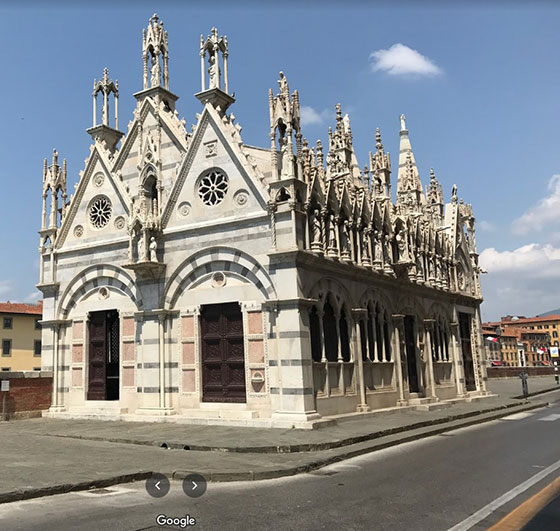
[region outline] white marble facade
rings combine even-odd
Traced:
[[[138,103],[126,134],[118,130],[118,86],[105,71],[101,80],[94,82],[92,145],[73,195],[66,195],[67,168],[55,152],[43,170],[43,212],[40,242],[41,272],[39,287],[44,296],[43,369],[55,373],[51,415],[234,423],[304,427],[325,416],[485,395],[485,373],[479,311],[481,297],[472,208],[457,197],[457,187],[453,187],[451,203],[444,204],[441,188],[433,173],[424,194],[403,115],[401,121],[396,203],[391,200],[391,164],[377,130],[376,147],[364,169],[359,166],[353,148],[350,121],[337,105],[326,154],[320,142],[312,149],[301,134],[299,95],[280,72],[278,95],[270,91],[270,145],[267,149],[245,145],[229,107],[235,102],[228,85],[228,42],[214,30],[200,42],[202,88],[196,95],[203,107],[188,132],[176,109],[177,96],[169,90],[168,36],[156,14],[143,32],[143,89],[134,95]]]

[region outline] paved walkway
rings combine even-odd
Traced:
[[[133,423],[112,421],[36,419],[0,423],[0,463],[3,473],[0,477],[0,503],[98,486],[105,486],[148,477],[153,472],[160,472],[179,480],[192,472],[201,473],[210,481],[253,480],[291,475],[312,470],[331,463],[394,445],[541,406],[545,403],[544,398],[530,402],[494,397],[480,401],[456,404],[450,408],[433,411],[398,411],[345,422],[340,425],[312,431],[199,426],[190,425]],[[165,441],[168,446],[181,449],[165,449],[160,446]],[[182,450],[186,445],[191,451]]]
[[[236,452],[280,453],[306,451],[315,451],[342,446],[394,433],[462,418],[519,404],[517,399],[492,397],[467,403],[458,403],[446,408],[429,411],[420,411],[413,409],[400,410],[396,409],[389,412],[381,412],[360,417],[316,430],[309,430],[193,425],[166,423],[41,418],[10,422],[2,426],[2,434],[16,433],[22,436],[42,436],[83,439],[202,451],[214,450]]]
[[[517,397],[522,395],[522,387],[521,380],[518,376],[514,378],[503,378],[489,379],[487,382],[487,387],[490,391],[503,397]],[[535,376],[528,379],[528,389],[530,394],[536,393],[545,390],[556,388],[560,389],[560,385],[557,385],[553,375],[546,376]]]

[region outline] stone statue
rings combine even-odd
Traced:
[[[336,242],[336,238],[334,216],[332,213],[329,218],[329,239],[328,246],[330,250],[336,250],[337,246]]]
[[[370,265],[369,248],[369,241],[370,229],[362,229],[361,236],[361,249],[362,253],[361,260],[363,265]]]
[[[383,241],[383,255],[385,264],[390,264],[392,260],[389,254],[389,250],[391,246],[391,239],[389,235],[390,234],[385,234]]]
[[[343,118],[343,125],[344,131],[346,134],[350,133],[350,123],[349,114],[348,116],[347,112]]]
[[[315,209],[313,212],[311,224],[312,228],[312,246],[321,247],[321,224],[320,213],[318,209]]]
[[[458,199],[457,190],[457,185],[455,184],[453,184],[452,189],[452,202],[453,204],[457,204]]]
[[[157,243],[155,237],[152,236],[150,240],[149,250],[150,252],[150,261],[153,262],[157,262]]]
[[[383,186],[381,178],[379,175],[376,175],[374,185],[374,191],[376,196],[380,196],[383,195],[384,191],[383,190]]]
[[[401,114],[400,117],[400,127],[401,131],[405,131],[406,129],[406,118],[404,114]]]
[[[376,265],[382,263],[383,257],[383,252],[382,248],[381,235],[380,231],[375,230],[377,231],[374,231],[374,241],[375,239],[374,248],[374,261]]]
[[[289,90],[287,80],[283,72],[281,71],[280,70],[279,77],[280,78],[278,81],[281,95],[282,94],[289,93]]]
[[[396,237],[398,247],[399,255],[399,262],[408,262],[409,257],[408,256],[407,244],[407,240],[404,228],[402,226]]]
[[[342,231],[341,252],[345,259],[350,259],[350,238],[349,221],[344,219],[342,226]]]
[[[216,64],[216,59],[214,55],[210,55],[209,60],[210,66],[208,70],[209,76],[209,88],[211,89],[215,88],[219,88],[219,67],[217,63]]]
[[[159,59],[157,55],[154,55],[152,59],[151,78],[151,87],[155,87],[160,85],[160,70]]]

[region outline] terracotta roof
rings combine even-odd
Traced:
[[[525,318],[521,318],[514,320],[502,320],[502,324],[510,325],[510,324],[514,325],[528,323],[544,323],[554,321],[560,321],[560,315],[549,315],[551,316],[541,317]]]
[[[14,303],[8,302],[4,303],[0,302],[0,313],[11,314],[30,314],[35,315],[42,316],[43,310],[42,302],[36,305],[21,303]]]

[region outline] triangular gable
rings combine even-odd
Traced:
[[[350,200],[346,182],[344,182],[342,189],[342,193],[340,199],[340,211],[344,211],[348,216],[348,217],[352,217],[352,206]]]
[[[391,219],[389,211],[389,204],[385,203],[382,208],[382,224],[385,229],[385,232],[390,235],[393,234],[393,229],[391,221]]]
[[[371,220],[372,214],[367,196],[368,194],[363,189],[360,200],[356,202],[357,206],[357,219],[361,219],[363,223],[368,224]]]
[[[374,202],[373,206],[372,217],[372,221],[375,228],[375,229],[379,230],[382,228],[383,222],[383,213],[378,202]]]
[[[186,154],[179,169],[168,200],[164,207],[162,218],[162,227],[166,227],[177,212],[177,207],[186,199],[193,202],[200,202],[198,196],[194,197],[192,193],[184,192],[185,182],[193,180],[197,180],[204,167],[209,168],[213,166],[229,166],[231,173],[222,167],[227,174],[232,173],[240,177],[243,183],[243,190],[232,189],[229,195],[233,196],[240,191],[245,195],[242,201],[248,201],[247,194],[253,197],[260,210],[267,210],[268,194],[260,177],[252,167],[247,157],[233,139],[225,127],[217,112],[211,104],[207,104],[200,116]],[[220,156],[208,158],[207,147],[202,148],[202,144],[205,138],[208,139],[208,135],[213,137],[212,143],[217,143],[215,149],[223,150]],[[211,215],[216,215],[219,209]],[[190,216],[193,221],[195,216]],[[231,197],[231,201],[235,200]]]
[[[125,137],[122,142],[121,147],[114,163],[113,171],[117,171],[121,170],[131,151],[138,136],[140,126],[146,119],[150,112],[156,117],[155,103],[149,98],[145,98],[140,107],[135,112],[135,117]],[[159,115],[162,127],[166,133],[174,142],[179,149],[186,151],[188,147],[188,141],[181,132],[181,127],[173,122],[168,113],[160,110]]]
[[[90,156],[87,160],[86,166],[78,185],[75,193],[72,198],[67,215],[63,219],[55,244],[55,248],[61,248],[67,239],[70,228],[78,224],[82,224],[82,232],[88,230],[86,203],[98,195],[108,196],[112,204],[111,224],[119,215],[126,219],[130,214],[129,197],[121,182],[115,179],[110,171],[111,163],[103,149],[93,144]],[[81,217],[80,222],[77,222],[77,217]],[[96,181],[92,182],[95,175]]]
[[[308,202],[312,203],[314,198],[319,205],[325,204],[325,194],[323,188],[321,179],[318,172],[316,172],[309,186],[308,197]]]
[[[326,204],[327,208],[331,208],[335,214],[338,214],[340,206],[339,205],[339,201],[336,192],[336,184],[334,180],[330,180],[327,185],[326,198]]]

